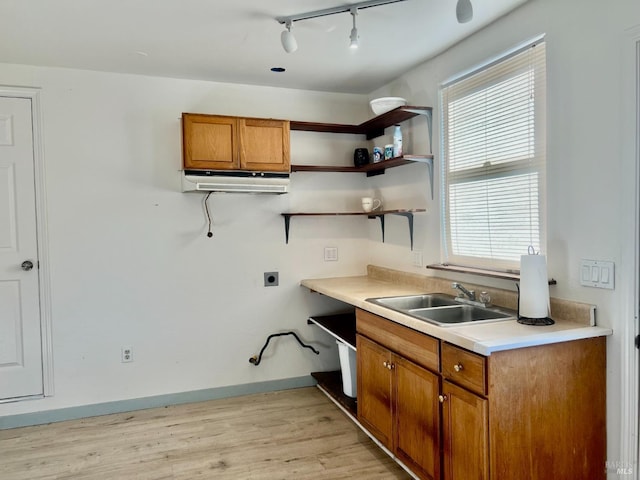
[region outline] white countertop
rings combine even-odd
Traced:
[[[415,287],[400,285],[373,279],[365,276],[301,280],[301,285],[319,293],[326,295],[450,343],[483,355],[489,355],[493,352],[531,346],[548,344],[609,335],[613,333],[611,329],[595,326],[586,326],[580,323],[563,320],[549,326],[529,326],[520,324],[515,320],[511,320],[459,326],[441,327],[366,301],[367,298],[389,296],[418,294],[438,292],[426,292]]]

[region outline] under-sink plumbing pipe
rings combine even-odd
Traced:
[[[255,355],[250,358],[249,362],[256,366],[260,364],[262,356],[268,345],[271,338],[276,337],[288,335],[292,335],[298,342],[302,347],[310,349],[318,356],[320,352],[313,347],[302,342],[295,332],[291,331],[287,332],[277,333],[269,335],[265,343],[260,352],[257,356]]]

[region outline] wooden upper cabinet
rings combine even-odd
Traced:
[[[212,170],[236,170],[288,172],[290,168],[290,134],[289,121],[212,115],[182,113],[183,142],[183,165],[185,169]]]
[[[215,170],[238,169],[240,165],[237,154],[238,148],[238,123],[236,117],[190,114],[183,114],[182,120],[183,134],[183,157],[185,169],[198,169]]]
[[[290,130],[288,121],[247,118],[238,118],[240,137],[240,165],[242,169],[261,171],[289,171],[290,165]]]

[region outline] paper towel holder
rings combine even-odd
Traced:
[[[521,324],[533,326],[547,326],[555,324],[555,321],[549,317],[538,318],[534,318],[526,317],[520,315],[520,292],[519,283],[516,282],[516,287],[518,292],[517,305],[517,322]]]

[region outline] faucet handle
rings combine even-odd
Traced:
[[[480,292],[479,301],[487,305],[491,303],[491,297],[489,293],[485,291]]]

